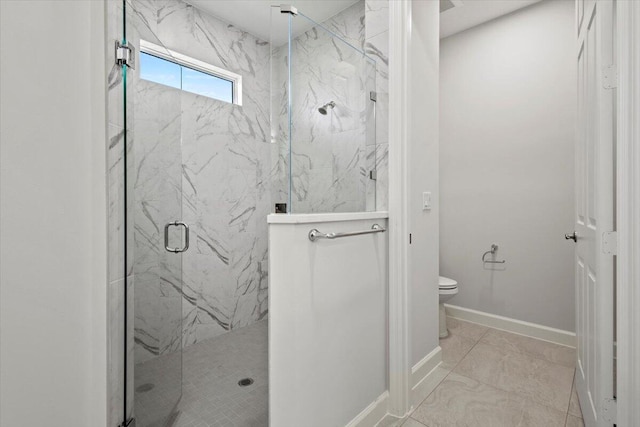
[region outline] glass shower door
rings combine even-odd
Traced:
[[[134,312],[130,315],[133,328],[129,327],[129,343],[127,380],[129,415],[135,418],[137,427],[160,427],[172,424],[177,415],[177,407],[182,396],[183,276],[182,268],[183,256],[189,245],[189,229],[182,216],[182,158],[181,89],[153,82],[141,72],[143,57],[139,52],[141,39],[161,46],[148,22],[125,0],[125,18],[123,39],[137,50],[135,68],[125,68],[124,102],[126,114],[126,150],[128,158],[126,176],[128,192],[127,203],[128,220],[127,233],[132,241],[129,250],[133,252],[127,269],[133,282],[133,298],[128,297]]]

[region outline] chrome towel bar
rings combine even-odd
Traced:
[[[308,237],[310,241],[314,242],[318,239],[333,239],[360,235],[376,233],[381,233],[387,230],[377,224],[375,224],[368,230],[349,232],[342,232],[323,233],[316,229],[313,229],[309,231]]]

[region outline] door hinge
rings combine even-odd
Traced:
[[[603,87],[606,89],[613,89],[618,87],[618,74],[616,65],[610,65],[603,68]]]
[[[370,170],[369,173],[369,179],[373,180],[377,180],[377,171],[375,170]]]
[[[604,421],[614,424],[618,423],[617,422],[617,403],[615,398],[605,398],[603,402],[602,413]]]
[[[115,61],[118,66],[122,66],[124,65],[131,69],[135,69],[135,49],[130,43],[123,44],[119,41],[115,41]]]
[[[617,231],[612,231],[610,232],[603,232],[602,237],[602,253],[610,255],[617,255],[617,249],[618,245],[617,240]]]
[[[292,5],[282,4],[280,6],[281,13],[285,14],[298,15],[298,11],[296,7]]]

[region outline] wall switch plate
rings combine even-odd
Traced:
[[[432,197],[431,192],[423,192],[423,210],[431,210],[432,206]]]

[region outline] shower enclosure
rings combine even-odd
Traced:
[[[272,141],[277,152],[272,157],[275,174],[273,182],[275,200],[288,203],[288,213],[364,212],[376,210],[376,123],[375,119],[376,83],[376,62],[364,53],[364,29],[359,18],[364,18],[364,3],[358,3],[321,25],[294,8],[288,13],[283,13],[280,7],[272,7],[271,47]]]
[[[123,287],[112,289],[111,352],[110,425],[125,425],[134,417],[137,427],[180,425],[268,425],[267,330],[269,281],[267,215],[277,211],[292,213],[372,211],[376,209],[376,63],[364,53],[364,1],[359,1],[319,24],[294,9],[265,6],[264,16],[271,21],[270,34],[265,35],[237,23],[231,24],[183,0],[161,1],[125,0],[108,2],[111,33],[117,41],[118,64],[110,70],[110,165],[111,247],[118,253],[113,274],[122,277]]]

